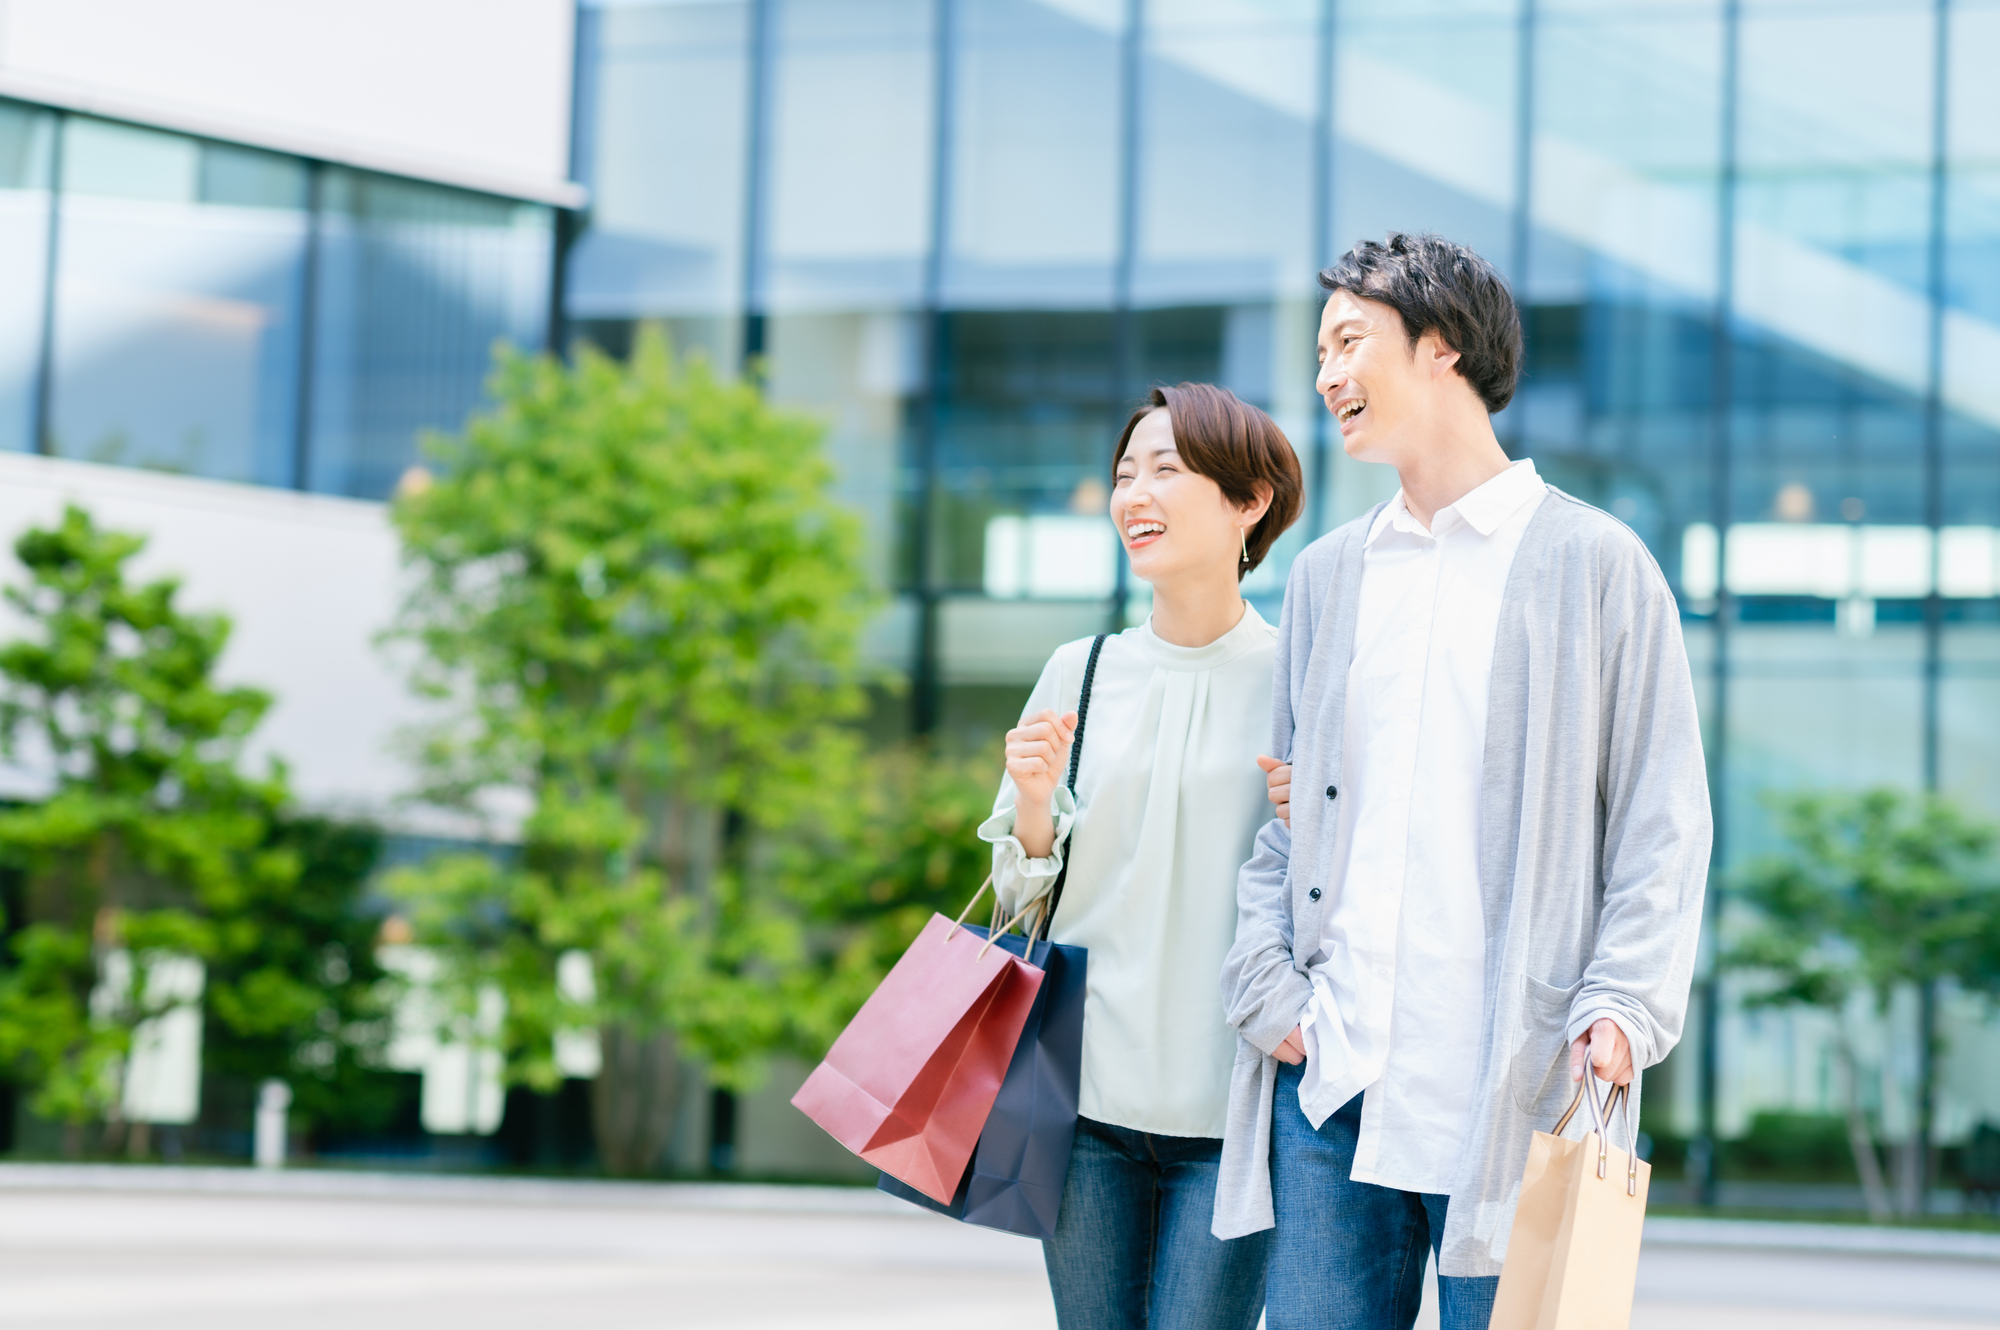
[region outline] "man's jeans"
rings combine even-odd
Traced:
[[[1218,1139],[1154,1135],[1080,1118],[1054,1239],[1045,1242],[1045,1256],[1060,1330],[1253,1330],[1263,1307],[1268,1230],[1223,1243],[1210,1234],[1221,1143]]]
[[[1276,1227],[1268,1271],[1268,1330],[1408,1330],[1419,1312],[1426,1259],[1441,1243],[1449,1198],[1356,1182],[1350,1177],[1361,1120],[1362,1097],[1359,1093],[1315,1131],[1298,1104],[1303,1066],[1279,1066],[1273,1110],[1271,1170]],[[1439,1278],[1440,1330],[1487,1330],[1499,1278],[1495,1277],[1443,1277]]]

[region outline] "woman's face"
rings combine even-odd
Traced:
[[[1139,421],[1118,464],[1109,509],[1136,576],[1157,587],[1189,575],[1213,577],[1219,565],[1233,573],[1239,565],[1244,531],[1259,516],[1232,505],[1214,481],[1189,469],[1177,453],[1169,411],[1158,407]]]

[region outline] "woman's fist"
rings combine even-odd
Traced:
[[[1076,712],[1058,713],[1050,708],[1025,719],[1021,725],[1006,734],[1005,769],[1018,790],[1017,808],[1023,805],[1044,809],[1051,803],[1055,787],[1066,778],[1068,758],[1078,719]]]
[[[1276,816],[1289,828],[1291,775],[1292,771],[1291,765],[1268,756],[1259,756],[1256,760],[1258,767],[1265,772],[1267,779],[1267,797],[1274,807]]]

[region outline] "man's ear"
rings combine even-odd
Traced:
[[[1435,378],[1452,371],[1460,357],[1460,353],[1446,344],[1436,332],[1424,334],[1418,347],[1420,360]]]

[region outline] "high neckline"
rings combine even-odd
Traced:
[[[1269,641],[1274,631],[1247,599],[1243,604],[1243,613],[1236,625],[1216,639],[1202,646],[1188,647],[1167,642],[1153,631],[1150,614],[1145,622],[1128,629],[1121,635],[1143,648],[1159,667],[1184,670],[1202,670],[1213,669],[1263,641]]]

